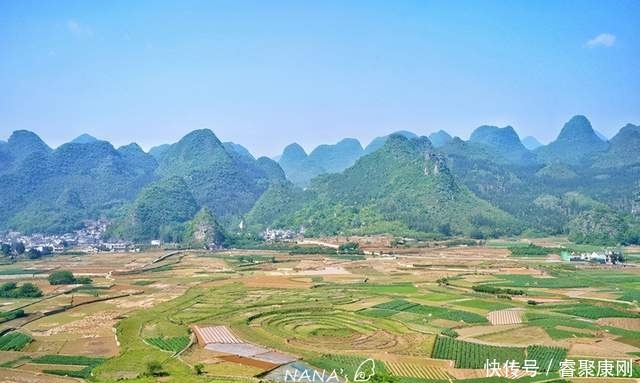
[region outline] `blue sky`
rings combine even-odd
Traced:
[[[145,147],[175,141],[192,129],[211,128],[221,139],[239,142],[258,155],[275,155],[287,144],[296,141],[308,149],[349,136],[367,143],[374,137],[404,128],[423,135],[442,128],[465,139],[479,124],[513,125],[522,137],[532,134],[545,143],[556,136],[564,122],[575,114],[586,114],[596,129],[610,136],[627,122],[640,123],[640,1],[267,1],[54,1],[0,1],[0,139],[6,139],[14,129],[32,129],[54,147],[84,132],[112,141],[116,146],[134,141]]]

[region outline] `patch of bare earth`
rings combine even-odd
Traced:
[[[73,383],[84,382],[80,379],[58,376],[38,373],[24,370],[0,368],[0,382],[3,383]]]
[[[639,352],[639,348],[619,342],[609,338],[605,339],[582,339],[572,344],[567,355],[576,357],[580,356],[585,357],[610,358],[619,358],[623,359],[629,357],[628,353]]]
[[[633,331],[640,331],[640,318],[601,318],[596,322],[601,325],[611,326]]]
[[[520,324],[513,324],[511,325],[494,325],[480,326],[466,327],[455,330],[461,338],[471,338],[483,336],[491,334],[503,332],[518,329],[524,326]]]
[[[241,280],[247,287],[258,288],[311,288],[313,284],[310,279],[306,281],[278,276],[263,276],[258,275],[242,278]]]
[[[489,334],[488,335],[478,336],[478,339],[492,344],[501,345],[521,345],[521,346],[538,344],[553,345],[556,343],[541,327],[529,326],[527,327],[520,327],[502,332]]]

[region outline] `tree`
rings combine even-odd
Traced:
[[[1,285],[0,286],[0,291],[8,291],[13,290],[17,288],[17,286],[16,282],[7,282]]]
[[[198,363],[194,365],[194,368],[197,375],[202,375],[204,372],[204,364],[200,363]]]
[[[31,283],[24,283],[17,289],[17,293],[18,297],[25,297],[32,298],[41,297],[43,294],[40,288]]]
[[[4,256],[9,256],[11,253],[11,245],[6,243],[2,243],[1,246],[1,251]]]
[[[147,373],[148,375],[153,376],[163,376],[168,374],[165,372],[161,363],[157,361],[148,361],[146,365]]]
[[[57,285],[76,284],[76,279],[73,274],[73,273],[67,270],[60,270],[54,272],[49,275],[48,280],[51,285]]]
[[[26,251],[24,243],[20,242],[17,242],[13,244],[13,248],[15,252],[19,255],[21,255]]]
[[[42,255],[42,254],[38,249],[32,248],[27,252],[28,259],[37,259],[41,257]]]
[[[338,250],[339,253],[346,254],[357,254],[361,252],[359,244],[355,242],[345,242],[347,243],[340,244]]]

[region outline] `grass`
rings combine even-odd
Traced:
[[[381,310],[386,310],[398,312],[408,312],[425,316],[431,319],[443,319],[455,321],[462,321],[466,323],[486,323],[487,319],[481,315],[470,312],[451,309],[449,308],[422,305],[413,303],[400,299],[397,299],[373,306],[373,308]]]
[[[485,311],[493,311],[505,309],[514,307],[514,305],[506,303],[495,301],[484,300],[476,299],[472,299],[466,300],[452,302],[453,305],[459,306],[478,309]]]
[[[364,315],[376,318],[384,318],[392,316],[398,313],[395,311],[382,309],[372,308],[362,310],[358,311],[358,314]]]
[[[132,283],[132,284],[138,286],[147,286],[152,284],[156,282],[157,281],[151,280],[137,280]]]
[[[597,331],[600,327],[595,324],[583,320],[579,320],[567,316],[545,313],[539,313],[527,313],[525,316],[527,322],[531,325],[539,326],[544,329],[551,338],[555,340],[579,337],[594,337],[590,332]],[[564,329],[558,329],[561,325]],[[571,332],[571,328],[576,329]]]
[[[346,285],[352,288],[364,289],[369,292],[376,294],[413,294],[419,291],[413,284],[409,283],[387,284],[377,284],[359,283],[361,284],[356,284]]]
[[[618,299],[630,302],[640,302],[640,290],[634,290],[628,290],[623,293]]]

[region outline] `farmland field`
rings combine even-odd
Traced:
[[[557,375],[559,360],[573,356],[620,359],[640,356],[640,311],[631,298],[640,290],[640,273],[634,266],[604,271],[598,268],[570,268],[555,264],[538,263],[530,257],[505,258],[501,250],[479,247],[448,248],[436,251],[425,247],[406,250],[394,260],[369,255],[361,259],[339,259],[322,254],[292,254],[288,251],[268,250],[185,251],[148,267],[163,252],[114,253],[107,256],[57,256],[46,260],[47,264],[92,273],[95,286],[63,292],[56,291],[43,280],[24,273],[19,281],[35,281],[46,293],[39,299],[6,300],[3,312],[20,309],[25,316],[10,315],[0,326],[8,330],[0,339],[5,354],[0,360],[6,371],[31,372],[45,376],[71,376],[96,382],[130,381],[147,383],[156,379],[148,377],[149,365],[159,365],[162,382],[255,381],[284,361],[297,360],[317,370],[340,369],[344,375],[353,375],[364,360],[373,359],[378,373],[401,383],[424,383],[454,380],[471,382],[482,377],[485,360],[536,360],[542,369]],[[228,329],[227,344],[208,345],[193,335],[193,326]],[[524,295],[503,295],[474,291],[474,285],[523,290]],[[44,269],[45,259],[4,266],[13,269]],[[469,267],[467,256],[483,260]],[[408,262],[422,267],[406,268]],[[543,376],[522,381],[545,380]]]
[[[155,346],[163,350],[173,352],[177,352],[181,351],[188,345],[189,341],[189,337],[156,337],[154,338],[145,338],[146,342]]]

